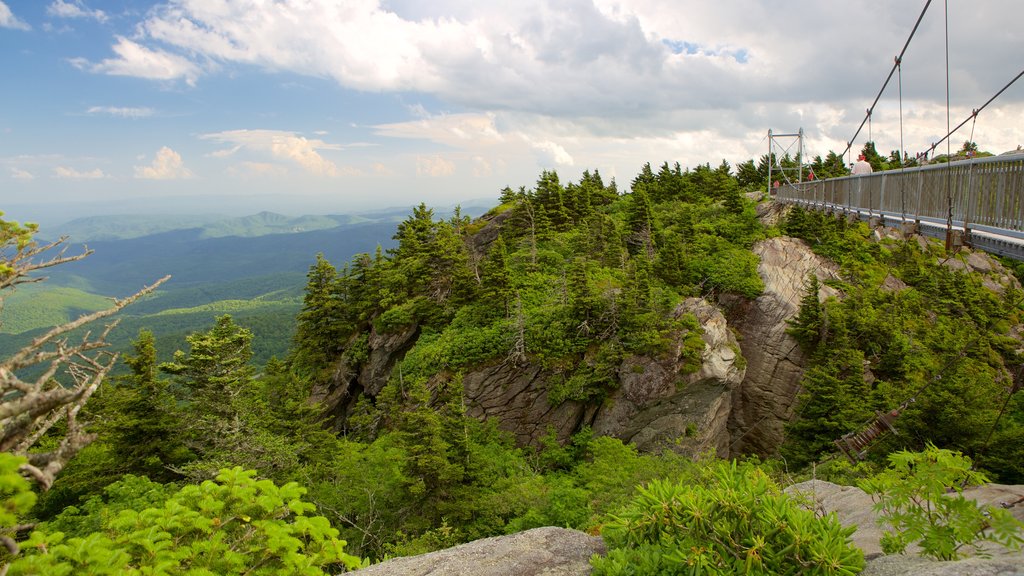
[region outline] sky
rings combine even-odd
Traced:
[[[419,204],[442,206],[497,196],[504,186],[532,188],[542,170],[556,170],[564,183],[594,169],[625,188],[645,163],[678,163],[685,168],[756,159],[768,151],[767,133],[803,133],[806,156],[843,151],[859,126],[926,4],[926,0],[631,0],[519,0],[512,2],[473,0],[0,0],[0,208],[12,219],[56,222],[79,216],[113,213],[346,213]],[[900,67],[854,146],[857,151],[870,136],[882,154],[901,148],[913,155],[947,134],[945,1],[932,1]],[[959,124],[1023,69],[1022,0],[948,0],[950,124]],[[966,138],[996,154],[1024,145],[1024,79],[1006,91],[952,139],[954,151]]]

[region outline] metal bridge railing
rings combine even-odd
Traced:
[[[868,174],[808,182],[778,187],[777,201],[837,208],[907,221],[946,222],[951,208],[953,225],[966,230],[979,230],[1024,239],[1024,154],[1015,154]]]

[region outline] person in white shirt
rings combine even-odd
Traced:
[[[858,161],[853,165],[852,171],[852,175],[860,175],[869,174],[873,172],[871,165],[867,162],[864,154],[860,154],[858,157]]]

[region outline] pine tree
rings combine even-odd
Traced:
[[[328,367],[335,358],[344,338],[353,328],[343,320],[342,302],[338,294],[340,286],[337,270],[320,253],[308,272],[302,311],[298,314],[296,328],[289,362],[299,373],[316,379],[322,371]]]
[[[824,317],[824,307],[819,300],[820,283],[816,275],[812,273],[807,278],[804,295],[801,299],[799,312],[796,316],[788,321],[789,327],[786,332],[794,337],[806,350],[812,351],[823,341]]]
[[[628,245],[630,253],[634,255],[643,252],[649,259],[653,259],[655,252],[655,228],[652,205],[644,187],[640,186],[633,191],[627,214]]]
[[[177,477],[167,468],[183,461],[188,456],[181,441],[179,418],[173,398],[167,389],[167,382],[158,377],[155,338],[152,332],[144,329],[140,331],[133,345],[133,353],[125,355],[124,361],[132,373],[115,379],[116,392],[113,396],[112,416],[104,431],[104,435],[123,472],[146,476],[156,481],[167,482]]]

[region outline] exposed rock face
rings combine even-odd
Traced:
[[[805,357],[795,340],[786,333],[787,321],[799,311],[799,302],[804,293],[806,277],[812,273],[823,279],[836,277],[837,267],[833,263],[814,254],[806,243],[801,240],[785,237],[776,237],[756,243],[752,251],[760,257],[758,272],[765,285],[764,293],[754,301],[735,299],[728,301],[730,322],[741,334],[740,346],[747,363],[745,378],[733,395],[729,425],[733,446],[732,452],[767,454],[774,453],[783,440],[783,425],[792,417]],[[822,299],[835,292],[825,286],[820,294]]]
[[[393,368],[404,356],[407,351],[414,345],[419,332],[418,327],[413,326],[396,333],[381,334],[372,328],[367,343],[369,350],[368,357],[357,372],[351,368],[346,354],[340,357],[330,379],[326,384],[315,386],[311,393],[311,401],[316,402],[323,406],[331,421],[336,427],[340,428],[359,396],[365,394],[374,397],[382,390],[388,379]]]
[[[879,541],[883,530],[877,523],[877,516],[873,510],[871,497],[858,488],[814,480],[787,487],[785,491],[813,503],[814,509],[827,513],[834,513],[844,526],[857,526],[852,538],[854,544],[863,550],[869,561],[862,575],[875,576],[956,576],[963,575],[986,576],[1024,576],[1024,553],[1011,551],[991,543],[985,543],[984,550],[991,558],[970,557],[959,561],[941,562],[917,556],[919,549],[915,546],[908,547],[907,555],[883,556]],[[997,506],[1004,503],[1012,503],[1024,496],[1024,486],[990,484],[985,486],[966,488],[964,495],[982,505]],[[1019,504],[1010,510],[1018,520],[1024,521],[1024,505]]]
[[[602,540],[577,531],[551,527],[544,527],[510,535],[479,540],[448,549],[422,555],[391,560],[357,571],[368,576],[584,576],[591,573],[589,559],[593,554],[605,554],[605,547]]]
[[[593,423],[595,433],[614,436],[637,445],[641,450],[657,448],[668,444],[691,453],[699,453],[713,448],[722,457],[728,456],[729,444],[727,425],[731,405],[732,391],[743,379],[744,372],[738,343],[721,312],[704,299],[688,298],[675,312],[676,316],[691,312],[696,316],[703,330],[702,338],[705,342],[701,368],[693,374],[681,374],[681,343],[665,359],[656,360],[644,357],[628,358],[619,369],[620,386],[599,410]]]
[[[536,445],[539,439],[546,435],[550,426],[560,441],[565,441],[584,423],[588,423],[596,409],[574,401],[567,401],[555,407],[548,400],[549,378],[553,375],[534,365],[517,366],[509,363],[503,363],[469,372],[463,376],[463,384],[469,416],[481,419],[496,418],[501,429],[511,432],[520,445]]]
[[[554,374],[531,364],[519,366],[507,362],[470,371],[463,376],[463,383],[469,415],[480,418],[496,418],[501,428],[512,433],[521,445],[535,445],[551,429],[563,442],[584,425],[591,425],[596,434],[614,436],[637,445],[641,449],[652,449],[671,444],[674,448],[694,453],[714,448],[721,454],[728,449],[727,423],[732,390],[743,378],[738,344],[719,309],[701,299],[689,298],[674,311],[675,316],[693,313],[702,326],[705,345],[701,368],[693,374],[684,374],[683,345],[681,339],[665,354],[658,357],[632,356],[625,359],[617,369],[618,388],[599,406],[571,400],[552,407],[548,395]]]

